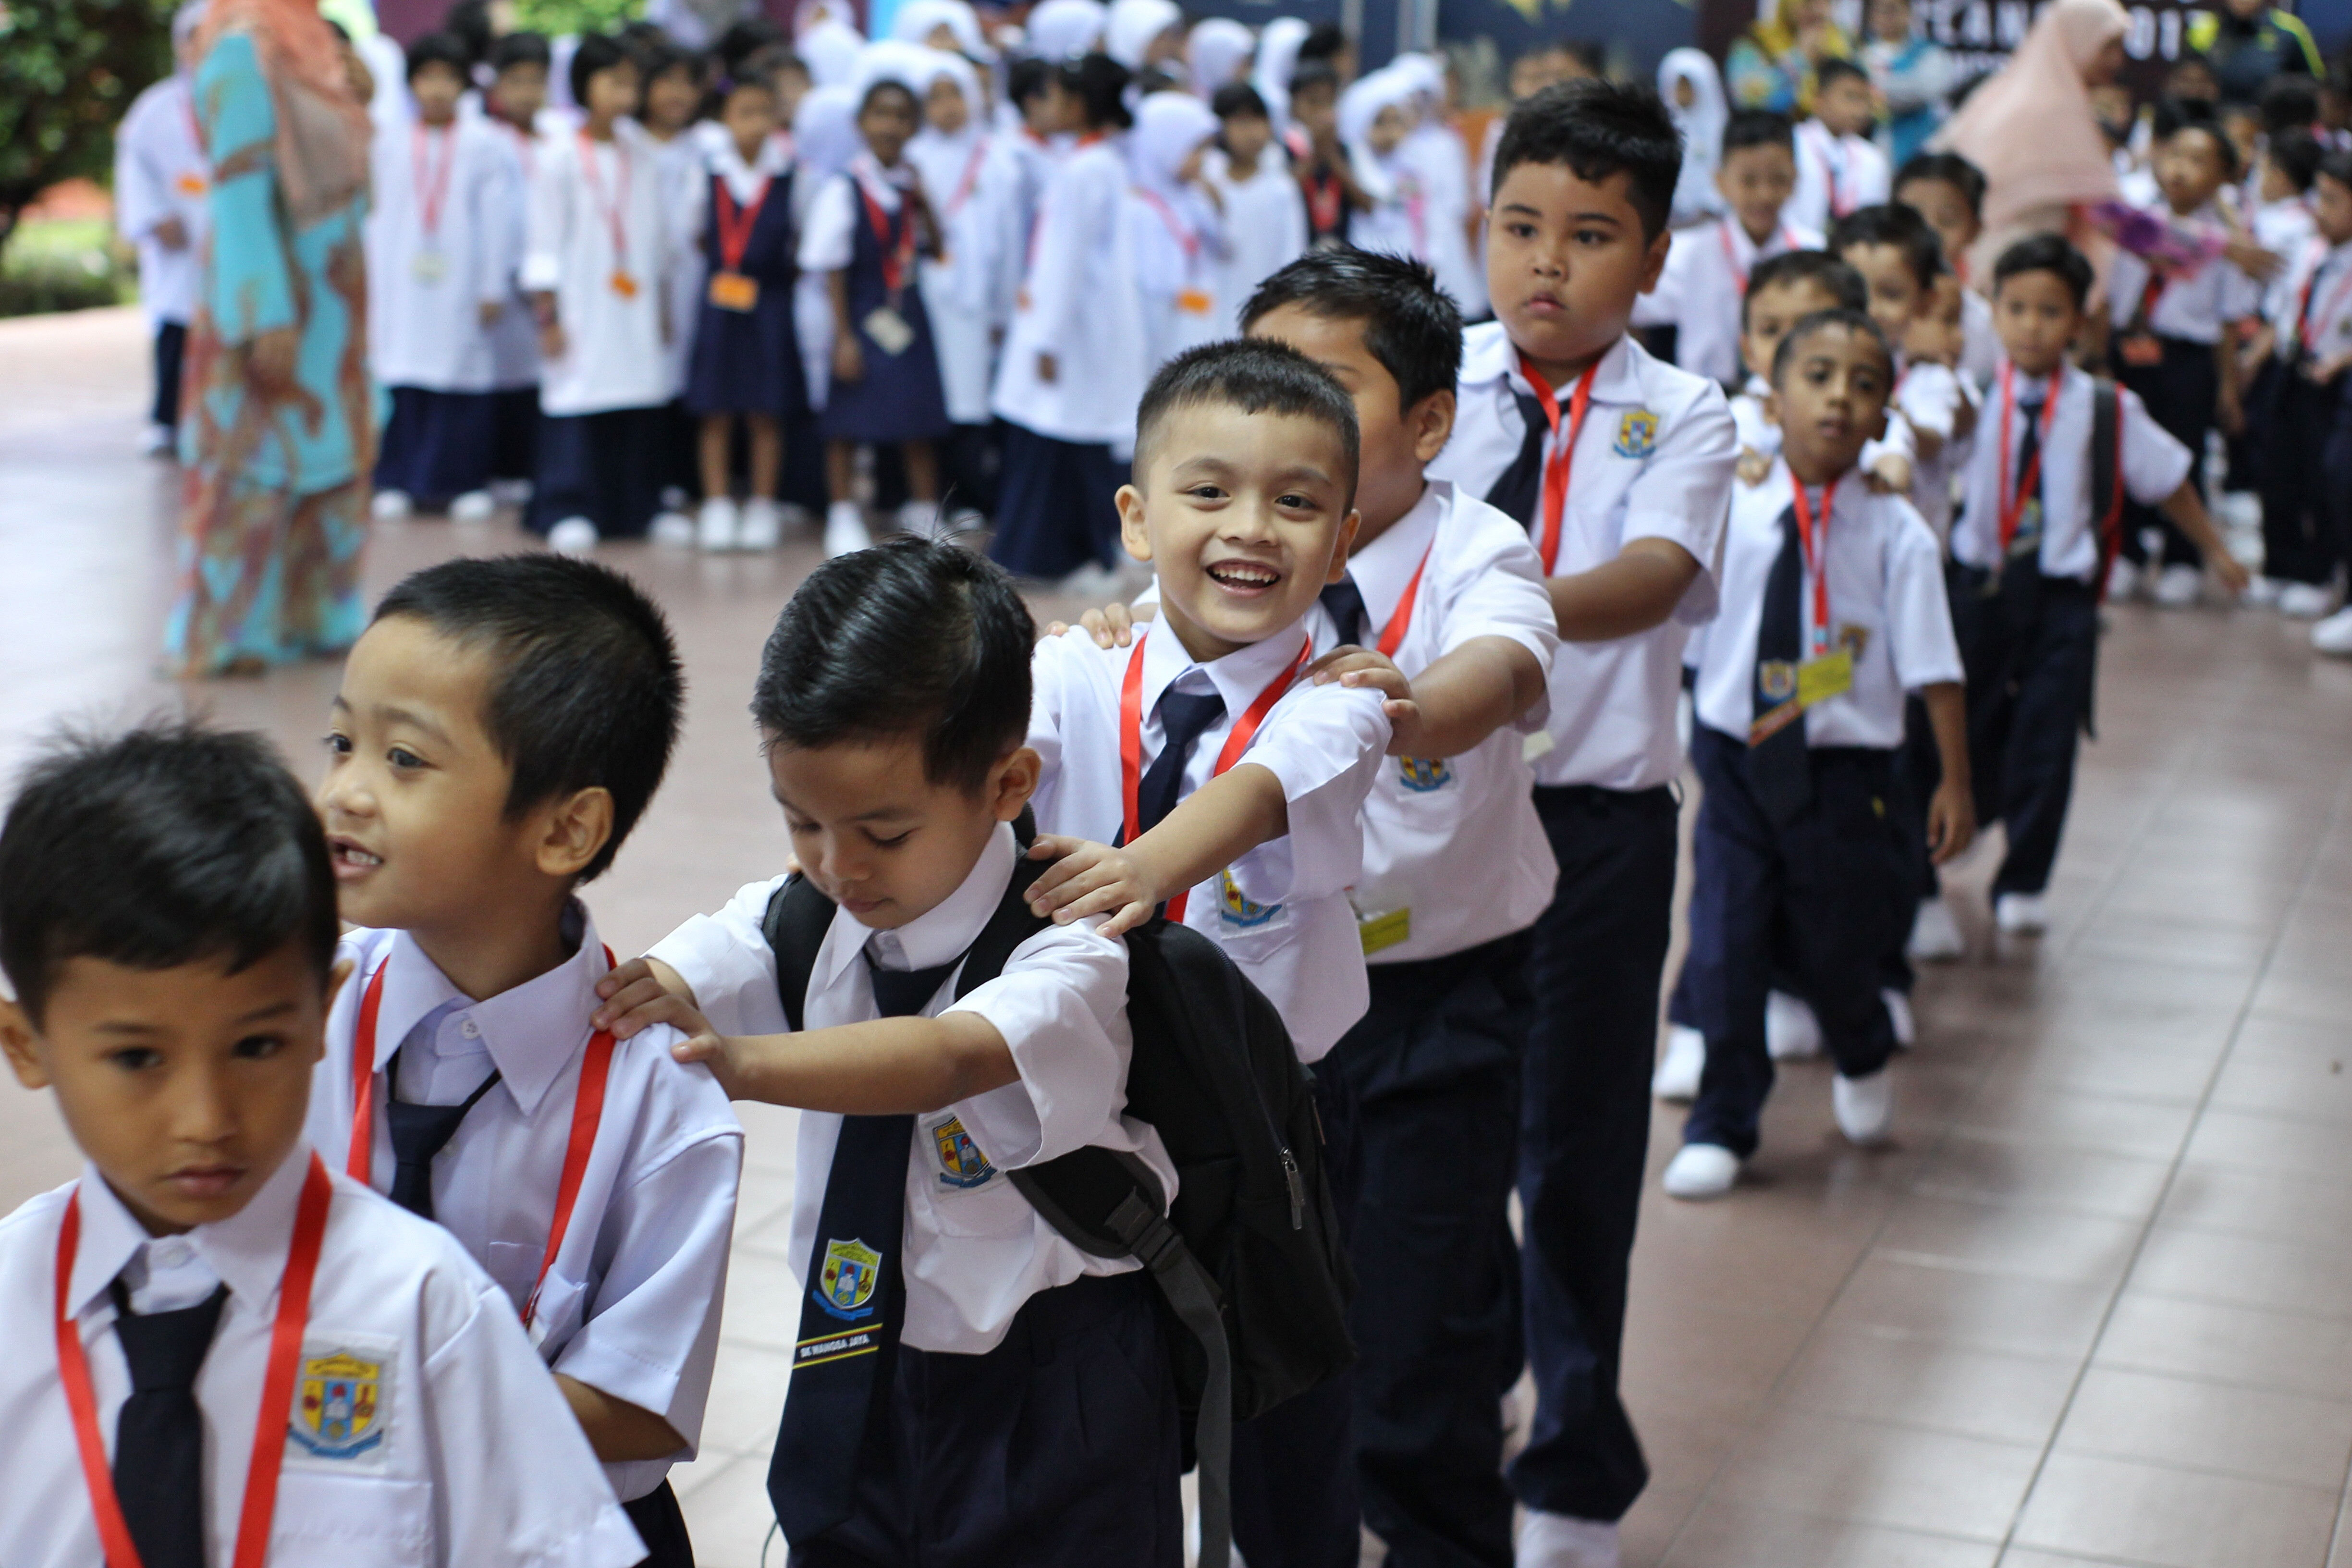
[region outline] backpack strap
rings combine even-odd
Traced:
[[[761,932],[775,960],[779,998],[792,1031],[803,1030],[805,995],[819,952],[838,907],[822,893],[803,874],[794,873],[772,894],[762,919]]]
[[[2093,423],[2090,447],[2092,511],[2094,515],[2098,559],[2095,595],[2103,603],[2107,579],[2121,543],[2123,505],[2126,495],[2122,469],[2121,387],[2112,379],[2096,376],[2094,380]]]

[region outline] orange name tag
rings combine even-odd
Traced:
[[[1208,293],[1200,289],[1187,289],[1179,291],[1175,298],[1176,308],[1180,312],[1195,315],[1207,315],[1213,308],[1213,300]]]
[[[713,307],[732,311],[751,311],[756,307],[761,290],[758,280],[739,273],[722,271],[713,275],[709,281],[708,299]]]
[[[639,285],[634,276],[625,270],[616,270],[611,275],[610,285],[614,293],[624,299],[634,299],[637,293]]]
[[[208,188],[208,184],[204,175],[194,171],[182,172],[175,181],[175,187],[181,195],[193,197],[205,195]]]
[[[2119,345],[2119,355],[2125,364],[2137,368],[2147,368],[2159,365],[2163,360],[2163,346],[2159,339],[2150,334],[2136,334],[2124,338]]]

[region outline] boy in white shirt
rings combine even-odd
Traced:
[[[1936,541],[1906,500],[1850,482],[1864,446],[1884,427],[1895,356],[1880,327],[1865,313],[1837,310],[1805,318],[1781,343],[1773,368],[1773,414],[1783,433],[1782,453],[1762,482],[1736,491],[1722,573],[1724,607],[1706,636],[1697,673],[1693,758],[1706,789],[1695,837],[1689,975],[1707,1057],[1681,1149],[1663,1176],[1667,1194],[1690,1200],[1727,1194],[1757,1145],[1758,1122],[1774,1073],[1765,1043],[1765,1000],[1776,963],[1784,967],[1817,1016],[1838,1072],[1834,1095],[1838,1125],[1856,1143],[1879,1142],[1892,1126],[1893,1022],[1879,993],[1885,942],[1913,888],[1910,854],[1889,806],[1907,689],[1923,692],[1945,769],[1927,815],[1928,845],[1939,861],[1961,851],[1973,834],[1960,671]]]
[[[2352,154],[2331,153],[2321,163],[2312,186],[2315,235],[2292,258],[2273,294],[2268,332],[2254,346],[2263,350],[2269,395],[2255,405],[2263,429],[2263,581],[2282,613],[2306,619],[2326,616],[2335,602],[2334,578],[2345,559],[2346,521],[2352,518],[2352,472],[2346,472],[2340,432],[2346,428],[2346,372],[2352,369]],[[2352,620],[2338,614],[2314,630],[2342,621],[2341,630],[2352,635]]]
[[[334,704],[320,802],[350,931],[340,951],[355,973],[329,1019],[327,1064],[313,1082],[309,1136],[351,1175],[448,1228],[506,1292],[570,1404],[657,1568],[682,1568],[693,1559],[667,1470],[693,1456],[712,1373],[741,1152],[741,1131],[710,1074],[670,1059],[666,1031],[620,1044],[593,1026],[597,984],[612,963],[574,889],[606,868],[658,785],[677,727],[682,681],[661,615],[625,578],[590,563],[541,554],[442,563],[396,584],[352,652]]]
[[[310,1563],[464,1568],[494,1562],[625,1568],[644,1553],[503,1296],[452,1237],[331,1171],[301,1132],[331,996],[338,985],[334,876],[315,814],[261,737],[161,726],[61,746],[36,764],[0,832],[0,954],[16,998],[0,1004],[0,1045],[26,1089],[50,1089],[87,1163],[76,1183],[32,1199],[0,1224],[0,1328],[16,1349],[0,1366],[0,1414],[10,1445],[0,1503],[0,1561],[15,1564]]]
[[[133,102],[117,131],[114,187],[116,232],[137,248],[141,303],[152,327],[154,390],[144,450],[151,455],[169,455],[176,449],[183,364],[187,328],[200,282],[209,213],[210,172],[194,113],[191,82],[194,62],[187,54],[195,26],[203,16],[202,0],[188,0],[173,16],[175,71],[145,89]]]
[[[1633,321],[1637,327],[1671,326],[1675,329],[1675,361],[1680,367],[1727,384],[1738,380],[1740,308],[1758,266],[1788,252],[1819,248],[1822,236],[1790,221],[1788,210],[1796,175],[1792,135],[1787,117],[1770,110],[1742,110],[1731,114],[1724,129],[1722,157],[1715,178],[1729,209],[1721,216],[1675,234],[1664,269],[1653,290],[1636,302]]]
[[[1814,91],[1814,115],[1795,127],[1796,183],[1788,208],[1791,221],[1820,233],[1860,208],[1886,201],[1891,190],[1890,168],[1885,155],[1869,137],[1876,117],[1875,97],[1865,68],[1851,59],[1832,58],[1819,64]]]
[[[1141,1163],[1171,1195],[1177,1175],[1156,1131],[1124,1115],[1130,1048],[1128,948],[1097,919],[1045,924],[1013,949],[997,975],[964,992],[961,970],[1022,872],[1016,829],[1044,769],[1023,735],[1030,721],[1032,619],[1003,572],[954,546],[906,539],[831,561],[809,577],[778,617],[752,698],[772,784],[807,882],[835,906],[800,998],[782,997],[770,910],[787,879],[755,881],[714,916],[696,917],[607,981],[604,1016],[618,1033],[667,1019],[696,1037],[680,1053],[713,1062],[733,1096],[802,1108],[792,1252],[804,1262],[796,1362],[768,1484],[793,1563],[823,1568],[1117,1563],[1176,1568],[1183,1562],[1177,1397],[1152,1285],[1131,1258],[1095,1257],[1063,1237],[1006,1174],[1094,1145]]]
[[[1962,154],[1946,152],[1916,154],[1904,164],[1894,181],[1894,200],[1917,210],[1937,234],[1945,259],[1959,284],[1963,342],[1957,366],[1963,376],[1981,391],[1997,370],[2001,352],[1988,296],[1977,288],[1971,275],[1971,253],[1982,231],[1981,210],[1987,184],[1981,171]]]
[[[1513,1492],[1530,1512],[1517,1546],[1523,1563],[1611,1562],[1620,1518],[1647,1479],[1638,1442],[1617,1391],[1626,1275],[1643,1178],[1661,977],[1667,949],[1676,850],[1677,707],[1684,642],[1714,611],[1714,578],[1736,456],[1734,424],[1718,384],[1658,363],[1625,336],[1638,298],[1657,283],[1670,244],[1666,222],[1680,168],[1679,139],[1665,108],[1649,89],[1585,80],[1547,89],[1516,109],[1497,149],[1487,237],[1489,292],[1499,320],[1466,332],[1454,435],[1431,471],[1528,525],[1543,563],[1561,641],[1549,679],[1549,750],[1536,759],[1536,804],[1560,870],[1557,892],[1534,929],[1520,1162],[1528,1352],[1538,1395],[1530,1441],[1508,1471]]]

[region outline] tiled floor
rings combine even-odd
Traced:
[[[2159,615],[2136,606],[2114,615],[2098,711],[2053,898],[2058,926],[2040,943],[1997,943],[1982,913],[1983,854],[1953,879],[1975,952],[1924,977],[1895,1146],[1867,1154],[1844,1146],[1831,1128],[1825,1068],[1803,1065],[1784,1075],[1751,1186],[1708,1208],[1651,1201],[1637,1254],[1626,1381],[1655,1476],[1625,1525],[1628,1564],[1756,1568],[2352,1568],[2352,665],[2314,661],[2296,630],[2256,612]],[[305,769],[333,675],[319,668],[179,693],[150,675],[170,544],[171,471],[131,458],[143,347],[135,318],[111,313],[0,327],[0,768],[59,717],[112,718],[184,700],[274,733]],[[814,552],[803,540],[771,559],[698,560],[631,546],[610,553],[655,586],[673,613],[696,681],[688,729],[669,783],[594,903],[615,944],[638,947],[775,864],[782,840],[755,767],[744,703],[759,638]],[[726,1334],[702,1459],[677,1475],[702,1561],[718,1568],[757,1563],[768,1521],[760,1485],[793,1317],[782,1240],[792,1116],[754,1109]],[[73,1163],[47,1106],[0,1089],[0,1206],[66,1176]],[[450,552],[509,548],[512,532],[422,521],[383,531],[370,563],[373,583]],[[1662,1113],[1653,1132],[1662,1160],[1676,1121]]]

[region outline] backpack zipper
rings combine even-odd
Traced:
[[[1290,1198],[1291,1226],[1294,1231],[1303,1229],[1306,1198],[1301,1173],[1290,1148],[1285,1145],[1280,1147],[1280,1155]]]

